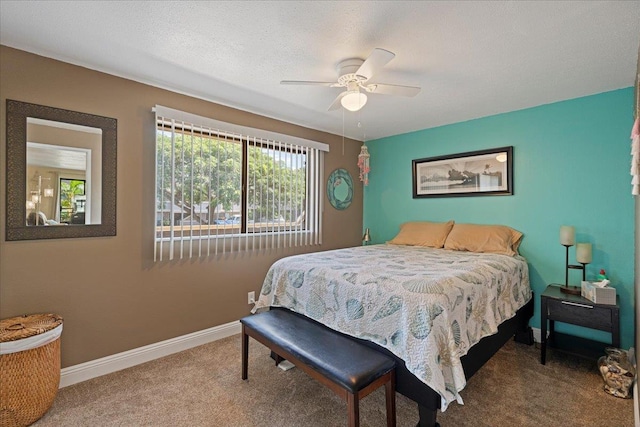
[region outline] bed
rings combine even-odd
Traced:
[[[288,309],[310,318],[334,330],[361,341],[390,355],[398,362],[397,391],[418,403],[420,416],[419,426],[436,426],[436,409],[444,411],[451,402],[464,403],[460,394],[468,379],[518,330],[525,330],[533,313],[533,304],[526,260],[518,255],[512,256],[390,244],[381,244],[291,256],[275,262],[267,273],[256,308]]]

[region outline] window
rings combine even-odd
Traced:
[[[60,222],[70,224],[85,224],[85,207],[86,201],[85,188],[86,180],[82,179],[74,179],[60,178],[59,204],[60,208]]]
[[[155,260],[201,256],[244,250],[321,244],[322,153],[329,150],[326,144],[229,124],[156,105],[156,163]]]

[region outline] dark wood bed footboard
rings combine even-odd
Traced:
[[[441,396],[408,371],[403,360],[399,358],[389,351],[372,342],[345,335],[350,338],[368,346],[377,349],[391,357],[396,361],[396,391],[414,401],[418,404],[420,418],[417,427],[436,427],[440,425],[436,422],[437,412],[441,405]],[[518,332],[528,333],[529,328],[528,324],[534,312],[533,294],[531,299],[526,305],[519,309],[515,316],[500,325],[496,334],[484,338],[472,347],[467,354],[461,358],[464,371],[467,379],[474,375],[502,346]],[[271,309],[281,309],[276,306]]]

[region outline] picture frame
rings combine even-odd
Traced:
[[[413,183],[413,198],[475,196],[504,195],[513,195],[513,146],[496,148],[456,154],[418,159],[412,161]]]

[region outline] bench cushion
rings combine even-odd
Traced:
[[[246,327],[250,328],[271,342],[278,345],[311,368],[327,378],[353,393],[362,389],[381,376],[395,368],[394,360],[380,352],[352,340],[335,331],[292,311],[277,309],[246,317],[240,320]]]

